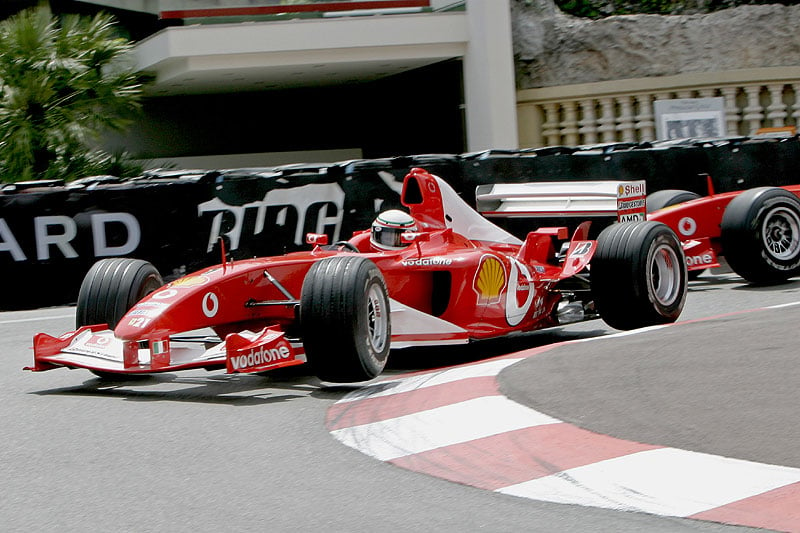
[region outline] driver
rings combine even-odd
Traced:
[[[389,251],[402,250],[410,244],[402,242],[401,238],[401,234],[408,232],[414,232],[418,230],[414,219],[406,212],[397,209],[393,209],[380,213],[373,223],[371,231],[370,242],[373,247],[379,250]]]

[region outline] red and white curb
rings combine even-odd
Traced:
[[[697,519],[785,531],[800,531],[800,470],[660,446],[632,442],[590,432],[519,404],[500,394],[496,378],[503,369],[526,358],[550,350],[557,344],[477,363],[381,381],[352,392],[331,407],[327,415],[327,427],[337,440],[370,456],[407,469],[491,491],[537,500]],[[627,333],[591,339],[596,342]]]

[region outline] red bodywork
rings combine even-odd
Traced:
[[[719,267],[718,256],[725,255],[720,243],[721,232],[720,227],[724,212],[730,202],[743,191],[737,191],[714,194],[712,190],[710,195],[667,207],[647,214],[647,219],[663,223],[673,229],[683,243],[688,270],[702,270],[708,268]],[[780,187],[800,197],[800,184]]]
[[[394,252],[370,250],[369,231],[357,232],[349,241],[377,265],[384,277],[391,302],[392,348],[416,345],[459,343],[556,325],[555,310],[563,295],[554,286],[585,268],[594,253],[596,242],[588,239],[588,222],[578,227],[562,260],[556,260],[556,247],[569,238],[566,228],[542,228],[529,234],[524,242],[487,221],[464,203],[445,182],[421,169],[413,169],[405,178],[401,199],[417,222],[418,231],[407,248]],[[305,275],[313,263],[332,255],[357,253],[316,245],[313,250],[272,257],[228,262],[193,273],[167,284],[144,298],[130,309],[113,332],[102,325],[83,328],[57,338],[42,333],[35,337],[33,370],[39,371],[61,366],[86,368],[97,371],[139,373],[200,367],[226,368],[228,372],[259,371],[303,363],[302,339],[296,338],[297,307]],[[210,327],[219,338],[198,348],[185,347],[180,335]],[[310,241],[324,241],[324,236],[311,236]]]

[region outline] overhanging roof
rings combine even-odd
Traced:
[[[149,91],[155,95],[191,94],[346,84],[375,80],[448,59],[462,57],[466,51],[468,36],[466,13],[461,12],[347,17],[331,19],[299,19],[284,21],[199,25],[167,28],[139,43],[136,48],[137,68],[156,73],[156,81]]]

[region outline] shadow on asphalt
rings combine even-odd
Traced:
[[[121,376],[117,379],[93,377],[78,385],[32,392],[44,396],[94,396],[144,402],[159,401],[205,403],[238,406],[251,406],[285,402],[308,396],[320,399],[336,400],[348,393],[363,387],[364,383],[338,384],[322,382],[311,373],[310,367],[303,365],[256,375],[229,375],[222,373],[203,375],[187,375],[180,372],[130,376]],[[545,345],[603,335],[608,330],[569,331],[559,327],[501,338],[479,341],[463,345],[411,348],[391,351],[385,374],[377,379],[393,374],[428,370],[470,363]]]

